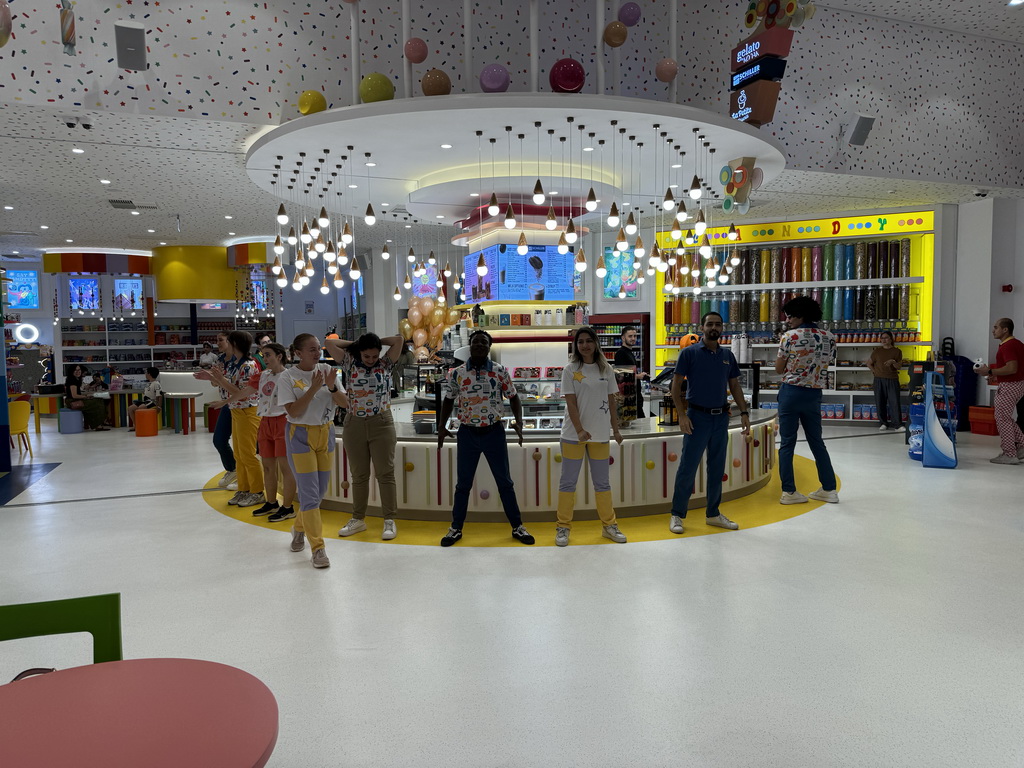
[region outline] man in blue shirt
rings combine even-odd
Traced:
[[[672,383],[671,393],[679,418],[679,425],[684,437],[681,462],[676,476],[669,530],[681,535],[696,475],[702,457],[707,450],[706,524],[736,531],[739,526],[719,512],[722,494],[722,479],[725,469],[730,414],[727,403],[727,390],[739,406],[744,435],[750,432],[749,413],[739,381],[739,368],[731,351],[722,348],[719,343],[724,327],[723,319],[717,312],[708,312],[701,319],[703,340],[680,351]],[[682,392],[684,379],[687,385],[685,399]]]

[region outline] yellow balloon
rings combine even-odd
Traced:
[[[439,326],[444,323],[446,314],[444,310],[440,308],[435,308],[431,314],[431,321],[432,326]]]
[[[368,103],[386,100],[390,100],[394,98],[395,90],[394,84],[389,77],[380,73],[370,73],[363,78],[359,87],[360,98],[363,103]]]
[[[449,309],[447,313],[447,320],[448,324],[453,325],[459,322],[461,316],[461,312],[456,309]]]
[[[411,323],[406,319],[402,319],[399,323],[399,329],[402,336],[406,340],[411,339],[413,329]]]
[[[326,110],[327,106],[326,100],[322,93],[313,90],[309,90],[302,93],[299,99],[298,107],[301,114],[307,115]]]

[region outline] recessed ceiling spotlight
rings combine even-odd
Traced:
[[[1008,4],[1009,6],[1013,6],[1024,5],[1024,0],[1009,0]]]
[[[233,232],[228,232],[229,237],[230,236],[233,236],[237,233]]]
[[[14,254],[18,254],[21,252],[17,250],[13,250],[12,253]]]
[[[47,225],[42,225],[41,224],[40,229],[46,230],[49,229],[49,226]]]
[[[140,215],[140,212],[138,211],[133,211],[135,210],[131,211],[131,215],[135,215],[136,216]]]
[[[147,232],[150,233],[155,233],[155,230],[153,229],[147,229]]]
[[[406,229],[412,228],[412,225],[407,224],[406,223],[405,228],[408,228]]]
[[[358,188],[358,185],[354,184],[349,184],[347,188],[354,189]]]
[[[452,148],[451,144],[444,143],[446,144],[441,144],[440,147],[447,150]]]
[[[107,179],[101,179],[100,182],[102,184],[107,185],[111,184],[111,181]]]
[[[4,205],[4,210],[8,210],[9,211],[14,209],[13,206],[8,205]]]
[[[673,184],[669,185],[669,188],[672,189],[678,188],[678,184]]]
[[[479,197],[480,195],[479,193],[473,192],[474,193],[470,193],[470,197]]]
[[[72,243],[74,242],[73,239],[66,239],[67,244],[68,243]]]
[[[436,218],[439,219],[443,219],[444,217],[444,215],[436,215]]]
[[[78,154],[83,154],[86,150],[76,147],[75,146],[72,150],[73,153]]]
[[[594,148],[592,147],[584,147],[583,150],[585,152],[590,152],[594,151]]]
[[[366,168],[367,167],[376,167],[377,163],[370,161],[369,161],[365,163]]]
[[[167,244],[166,242],[162,241],[160,243],[161,246],[166,246]]]
[[[384,202],[386,203],[381,203],[381,207],[389,207],[390,205],[390,203],[388,203]]]
[[[682,165],[677,163],[678,164],[672,164],[671,167],[673,169],[678,169],[682,167]]]
[[[230,215],[226,215],[223,217],[227,220],[230,220],[234,217]]]

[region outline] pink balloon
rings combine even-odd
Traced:
[[[419,327],[423,320],[423,315],[419,309],[415,308],[408,311],[408,319],[411,325],[415,328]],[[422,346],[422,342],[417,342],[416,346]]]
[[[581,63],[571,58],[567,58],[557,61],[551,68],[549,75],[549,82],[553,91],[563,93],[577,93],[581,91],[585,82],[585,71]]]
[[[419,309],[424,316],[427,316],[431,314],[435,307],[435,303],[433,299],[429,297],[425,297],[420,300]]]
[[[657,63],[655,70],[655,74],[658,80],[666,83],[671,82],[675,79],[678,73],[678,65],[676,61],[670,58],[664,58]]]
[[[408,39],[404,45],[404,53],[406,58],[411,62],[417,64],[421,63],[426,60],[428,53],[428,49],[424,40],[415,37]]]
[[[639,22],[642,15],[640,6],[634,2],[628,2],[621,6],[618,13],[618,20],[627,27],[632,27]]]
[[[510,84],[510,76],[508,71],[504,66],[495,63],[485,66],[481,71],[479,78],[481,88],[485,93],[506,92]]]
[[[422,347],[425,345],[428,338],[428,332],[422,329],[417,329],[413,331],[413,342],[416,347]]]

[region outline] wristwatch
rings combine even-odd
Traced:
[[[337,393],[338,389],[339,388],[336,387],[332,388],[328,388],[329,393]]]
[[[742,411],[741,410],[740,415],[743,416],[749,415],[749,411]]]

